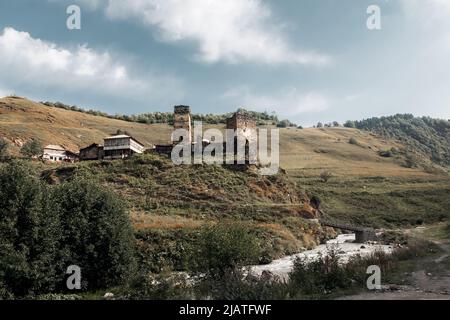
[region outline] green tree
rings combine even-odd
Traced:
[[[355,128],[356,126],[355,122],[350,120],[349,120],[344,123],[344,127],[349,128]]]
[[[42,153],[43,148],[41,143],[37,140],[36,139],[32,139],[24,144],[20,150],[21,154],[27,157],[33,157],[41,155]]]
[[[134,236],[129,218],[124,209],[123,203],[113,194],[96,183],[91,181],[78,178],[57,187],[52,194],[55,205],[54,210],[60,213],[62,236],[61,244],[62,260],[66,266],[75,265],[80,267],[82,272],[83,286],[90,290],[112,286],[119,284],[126,280],[133,268],[134,258]]]
[[[43,292],[49,292],[54,290],[57,277],[57,250],[60,230],[57,213],[48,209],[47,189],[33,174],[26,164],[19,162],[14,162],[0,169],[0,280],[4,291],[20,296]]]

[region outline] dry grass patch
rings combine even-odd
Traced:
[[[179,216],[158,216],[142,213],[132,213],[131,217],[133,225],[136,230],[153,229],[173,230],[182,229],[197,229],[201,227],[204,223],[204,222],[183,217]]]

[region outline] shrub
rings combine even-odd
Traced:
[[[186,276],[182,274],[176,274],[168,271],[158,274],[142,273],[132,278],[131,279],[125,289],[123,294],[125,299],[138,300],[187,300],[193,298],[192,290],[187,282]]]
[[[205,227],[201,230],[198,241],[194,245],[192,249],[192,256],[189,263],[191,269],[214,276],[222,276],[226,271],[233,270],[248,264],[257,263],[260,253],[260,246],[255,235],[252,230],[243,224],[235,223],[221,223],[214,226]]]
[[[393,154],[391,150],[380,150],[379,153],[380,156],[383,157],[390,158],[388,157],[393,157]]]
[[[406,152],[403,166],[407,168],[416,168],[419,166],[420,160],[414,153],[410,152]]]
[[[333,175],[332,174],[330,171],[323,171],[320,175],[320,179],[324,182],[326,183],[327,182],[331,179]]]
[[[317,259],[313,261],[307,261],[299,258],[294,261],[294,267],[290,275],[290,287],[291,295],[294,296],[301,294],[309,295],[316,294],[325,294],[335,289],[344,289],[351,286],[351,281],[344,267],[340,263],[340,259],[336,250],[331,248],[326,255],[319,255]]]
[[[352,137],[349,139],[349,143],[353,145],[359,145],[359,142],[355,139],[357,138]]]
[[[286,283],[281,282],[278,278],[271,275],[264,275],[261,277],[257,277],[250,275],[245,276],[242,270],[229,270],[219,279],[208,279],[208,281],[204,281],[201,286],[197,288],[197,298],[199,299],[230,300],[234,301],[239,300],[280,300],[288,298],[288,287]]]
[[[43,148],[41,144],[38,140],[33,139],[25,143],[22,147],[20,151],[21,154],[27,157],[34,157],[38,156],[42,154],[42,150]]]
[[[8,156],[8,152],[9,144],[4,138],[0,138],[0,160],[1,160]]]

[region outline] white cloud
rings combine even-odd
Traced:
[[[150,78],[141,79],[132,75],[127,66],[115,60],[109,52],[98,52],[85,45],[71,49],[58,46],[53,43],[33,38],[28,32],[20,32],[12,28],[5,28],[0,36],[0,75],[0,86],[15,87],[24,90],[24,88],[52,88],[76,92],[104,94],[111,96],[121,97],[140,96],[144,97],[160,90],[167,83],[161,83]]]
[[[157,34],[162,40],[167,42],[192,41],[198,45],[198,53],[196,57],[203,62],[212,63],[223,61],[229,63],[250,62],[268,64],[327,65],[331,60],[329,56],[311,51],[303,51],[292,47],[282,33],[281,27],[274,23],[270,8],[260,0],[132,0],[128,1],[116,0],[104,1],[104,8],[108,17],[112,19],[124,19],[137,20],[152,31],[158,30]]]
[[[273,111],[282,116],[294,117],[306,113],[313,113],[325,111],[329,108],[329,99],[323,94],[316,92],[308,92],[304,93],[295,88],[288,88],[272,95],[266,95],[253,92],[246,87],[240,87],[229,90],[221,97],[230,101],[236,105],[242,106],[253,110],[273,112]]]

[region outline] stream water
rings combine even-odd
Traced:
[[[279,276],[282,279],[286,279],[291,271],[295,260],[298,257],[307,260],[313,260],[319,256],[319,254],[325,254],[332,248],[336,250],[341,258],[342,263],[346,263],[350,257],[358,255],[367,256],[376,251],[383,251],[387,253],[391,253],[393,249],[392,246],[375,244],[361,244],[353,243],[355,236],[354,234],[343,234],[332,240],[330,240],[325,244],[320,245],[314,249],[305,251],[301,253],[284,257],[266,265],[250,266],[250,272],[257,276],[261,275],[264,271],[268,271],[275,275]]]

